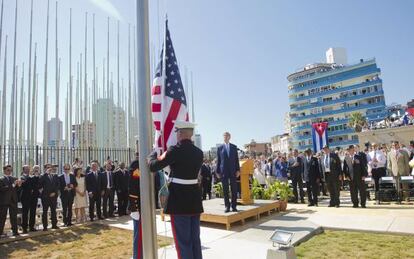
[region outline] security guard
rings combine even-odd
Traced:
[[[134,227],[133,242],[133,259],[143,259],[142,246],[142,229],[140,215],[140,210],[141,212],[140,205],[140,179],[139,160],[138,153],[136,153],[136,158],[131,164],[129,168],[129,177],[130,175],[129,184],[129,197],[130,209],[131,213],[130,215],[133,220]]]
[[[203,211],[200,187],[198,181],[199,172],[203,162],[203,152],[192,143],[191,136],[192,138],[195,124],[189,122],[181,121],[175,121],[178,144],[170,147],[158,159],[156,151],[150,155],[148,159],[149,166],[151,171],[155,172],[169,166],[171,170],[170,174],[169,195],[165,211],[165,213],[170,215],[172,228],[178,259],[202,259],[200,235],[200,215]]]

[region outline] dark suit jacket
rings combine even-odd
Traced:
[[[302,176],[303,172],[303,162],[302,158],[298,156],[293,163],[289,164],[289,169],[291,176],[291,178],[295,178],[301,176]],[[298,165],[294,166],[292,165],[296,162],[298,162]]]
[[[209,166],[205,164],[203,164],[201,168],[201,172],[202,180],[203,183],[211,183],[211,179],[212,175],[211,171],[210,166]]]
[[[368,174],[367,170],[364,164],[364,159],[362,156],[355,154],[353,164],[352,162],[352,158],[348,157],[344,160],[343,172],[345,176],[350,178],[352,180],[355,176],[362,177],[366,177]],[[353,171],[354,172],[350,171],[350,165],[347,163],[352,163]]]
[[[98,177],[97,179],[92,171],[90,171],[86,176],[85,180],[87,193],[88,192],[92,192],[94,196],[100,196],[101,190],[102,192],[102,185],[103,177],[102,173],[98,172]]]
[[[32,177],[31,177],[28,175],[22,175],[20,178],[23,182],[20,188],[20,193],[19,198],[22,203],[23,204],[27,204],[30,202],[33,191],[33,184]]]
[[[101,172],[102,181],[101,182],[101,189],[103,190],[107,189],[108,183],[107,172],[107,171],[102,171],[104,172]],[[114,173],[111,171],[108,172],[109,174],[110,172],[110,177],[112,180],[112,188],[110,189],[115,189],[114,180]]]
[[[124,169],[124,173],[121,169],[118,169],[114,174],[114,185],[117,192],[128,192],[129,181],[129,177],[130,177],[127,169]]]
[[[45,174],[42,174],[39,180],[39,188],[42,189],[43,189],[41,195],[42,198],[49,198],[51,193],[55,193],[54,199],[55,198],[57,198],[59,189],[59,178],[57,175],[53,175],[51,179],[50,180],[49,174],[43,173]]]
[[[60,192],[62,197],[67,196],[65,195],[69,194],[73,196],[77,195],[76,194],[76,192],[75,188],[77,187],[77,183],[76,178],[73,174],[69,174],[70,182],[71,185],[72,183],[74,187],[69,191],[65,191],[65,187],[68,185],[66,183],[64,174],[63,174],[59,176],[59,182]]]
[[[223,177],[235,177],[237,171],[240,171],[240,167],[238,155],[237,148],[235,145],[230,143],[230,147],[229,156],[227,153],[226,148],[224,144],[219,147],[218,146],[217,155],[217,163],[216,172]]]
[[[0,176],[0,206],[7,206],[11,205],[13,206],[17,206],[18,198],[17,191],[18,187],[17,186],[13,187],[13,183],[18,179],[10,175],[10,180],[8,180],[6,176],[2,176],[1,178]]]
[[[322,177],[320,169],[318,160],[317,158],[312,156],[309,163],[307,162],[306,158],[307,157],[303,158],[304,162],[304,166],[308,167],[307,168],[307,170],[304,170],[304,173],[308,172],[306,173],[308,174],[304,176],[304,179],[313,182],[311,181],[316,181],[317,179],[321,179]]]
[[[330,163],[329,165],[331,174],[339,176],[343,174],[342,173],[341,161],[338,155],[333,152],[331,152],[330,155]],[[326,178],[325,168],[324,164],[325,154],[320,158],[320,162],[322,170]]]

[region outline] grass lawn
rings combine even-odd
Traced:
[[[132,231],[124,230],[115,228],[111,228],[107,226],[98,224],[92,224],[72,228],[51,234],[32,238],[0,245],[0,258],[130,258],[132,255],[132,239],[133,235]],[[171,244],[172,240],[164,238],[158,238],[158,243],[160,247]]]
[[[370,258],[374,259],[383,258],[414,258],[414,236],[406,236],[357,232],[343,231],[325,231],[325,232],[314,237],[295,248],[295,251],[298,258],[328,258],[332,259],[347,258]]]

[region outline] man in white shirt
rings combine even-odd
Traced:
[[[104,188],[103,187],[104,192],[103,199],[103,214],[105,218],[112,217],[114,217],[114,191],[115,187],[114,185],[112,169],[113,167],[111,163],[107,162],[105,165],[105,172],[103,172],[104,176],[103,184]],[[109,211],[108,209],[109,206]]]
[[[383,152],[379,149],[377,144],[376,143],[372,143],[371,148],[372,146],[372,151],[368,153],[368,165],[369,165],[371,169],[371,173],[375,183],[375,192],[377,193],[379,189],[379,179],[384,176],[386,176],[386,169],[385,167],[387,158],[386,157]],[[378,194],[375,196],[378,197]]]

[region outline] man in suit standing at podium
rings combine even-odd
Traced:
[[[216,171],[220,178],[223,186],[225,207],[226,207],[225,212],[230,212],[230,204],[233,212],[237,212],[237,179],[240,175],[240,168],[238,154],[237,150],[237,146],[229,142],[231,137],[230,132],[225,132],[223,136],[224,138],[224,144],[218,147],[217,154],[217,166]],[[230,184],[232,196],[231,199],[231,205],[229,199],[229,184]]]

